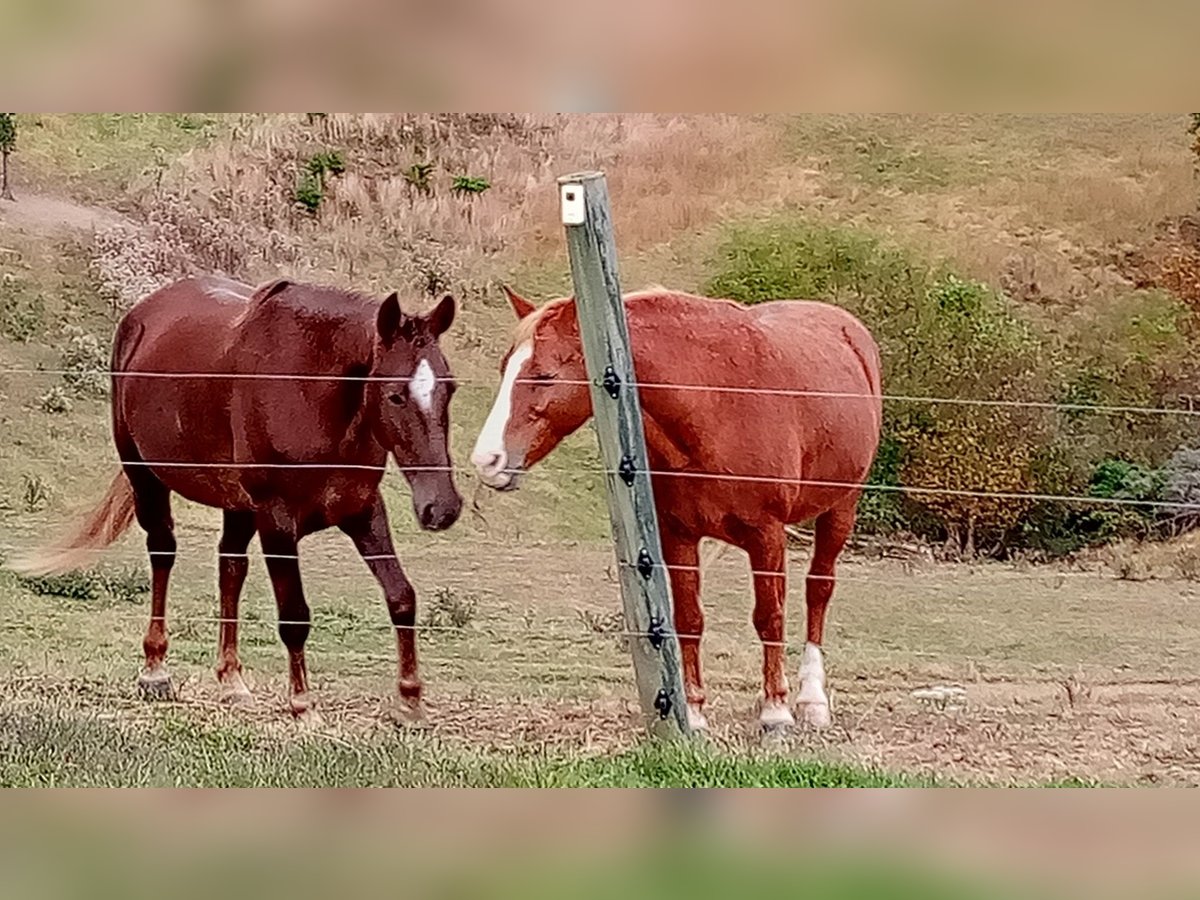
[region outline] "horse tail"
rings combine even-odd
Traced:
[[[113,479],[107,492],[99,504],[76,523],[73,531],[53,546],[43,548],[15,561],[10,568],[19,574],[35,576],[58,574],[86,567],[95,559],[95,551],[109,546],[128,530],[135,518],[134,490],[125,472],[121,470]]]

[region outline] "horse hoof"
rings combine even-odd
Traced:
[[[296,723],[305,731],[317,731],[323,729],[325,724],[324,719],[318,711],[310,706],[298,711],[293,708],[293,716]]]
[[[765,702],[760,712],[759,722],[762,733],[769,735],[783,735],[789,733],[795,725],[795,719],[785,703],[776,700]]]
[[[799,705],[803,720],[809,726],[816,729],[822,729],[831,726],[831,715],[828,703],[807,703]]]
[[[163,668],[150,671],[145,671],[140,674],[137,683],[140,694],[143,699],[149,701],[167,701],[174,700],[176,695],[169,675]]]
[[[221,688],[220,701],[224,704],[232,706],[246,706],[253,703],[253,696],[240,677],[236,682],[223,683]]]
[[[419,701],[408,700],[401,698],[392,703],[388,712],[388,718],[398,728],[421,728],[427,726],[426,712],[423,704]]]
[[[687,720],[690,730],[694,732],[702,732],[707,730],[708,724],[705,716],[700,706],[689,703],[687,706]]]

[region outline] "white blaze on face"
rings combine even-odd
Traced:
[[[427,359],[422,359],[418,365],[410,381],[409,389],[412,397],[420,409],[427,414],[432,411],[433,395],[437,383],[437,379],[430,364]]]
[[[510,356],[493,406],[478,438],[471,456],[471,461],[476,467],[486,484],[496,481],[507,465],[508,459],[504,443],[504,433],[512,411],[512,397],[515,384],[526,362],[531,358],[533,351],[532,341],[527,341],[519,346]]]

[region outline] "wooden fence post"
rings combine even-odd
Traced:
[[[616,252],[605,176],[598,172],[584,172],[559,178],[560,198],[600,452],[603,463],[626,622],[641,705],[651,734],[662,737],[689,734],[678,643],[675,634],[669,579],[663,558],[626,317],[617,275]]]

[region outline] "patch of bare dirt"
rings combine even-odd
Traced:
[[[1119,263],[1137,287],[1166,289],[1194,308],[1200,308],[1200,216],[1180,216],[1166,219],[1159,223],[1153,240],[1143,249],[1124,253]]]
[[[14,201],[0,201],[0,224],[34,233],[45,234],[55,234],[70,231],[95,231],[113,227],[132,226],[132,222],[121,214],[102,208],[80,204],[66,199],[43,195],[23,194]]]

